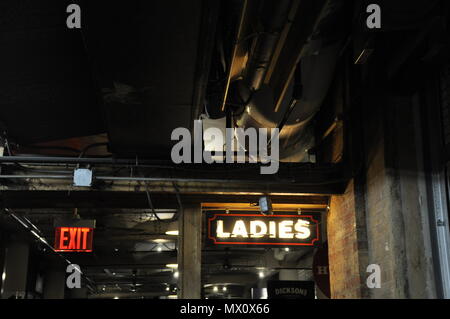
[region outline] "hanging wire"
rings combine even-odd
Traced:
[[[173,219],[177,219],[180,213],[182,213],[184,211],[182,203],[179,189],[175,182],[173,182],[173,186],[175,190],[176,194],[176,196],[179,208],[178,212],[176,214]]]
[[[152,201],[151,198],[148,185],[148,182],[145,182],[146,188],[146,195],[149,206],[152,211],[152,213],[156,218],[157,220],[161,222],[162,221],[161,219],[156,212]]]

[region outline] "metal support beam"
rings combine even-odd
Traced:
[[[111,191],[100,192],[87,190],[83,191],[46,191],[42,190],[4,191],[2,193],[3,206],[11,208],[33,208],[34,211],[39,208],[49,209],[49,203],[51,203],[51,213],[56,212],[52,209],[68,209],[76,207],[80,209],[95,209],[96,212],[103,213],[98,209],[129,208],[150,209],[144,192],[133,192],[131,187],[129,192],[109,192]],[[180,194],[183,205],[188,205],[196,203],[248,203],[249,209],[251,203],[257,203],[259,198],[259,194]],[[305,208],[323,208],[327,206],[328,200],[328,196],[301,196],[279,195],[271,195],[272,203],[276,204],[280,203],[296,205]],[[158,209],[178,209],[178,204],[174,193],[152,193],[151,196],[154,207]],[[87,211],[82,214],[90,214]],[[209,205],[210,208],[215,205]]]
[[[218,194],[296,194],[300,195],[309,194],[337,194],[343,191],[343,186],[350,177],[344,165],[340,164],[281,163],[278,173],[273,175],[261,175],[259,164],[212,164],[152,166],[128,166],[124,164],[118,165],[119,169],[105,165],[95,163],[92,190],[111,191],[127,191],[138,192],[143,191]],[[4,165],[4,173],[0,175],[1,182],[0,190],[40,190],[79,191],[87,188],[73,186],[73,170],[63,170],[55,171],[54,165],[50,166],[40,165],[18,167],[13,165]],[[0,163],[28,163],[26,158],[18,159],[14,156],[0,157]],[[52,161],[43,164],[64,164],[61,158],[61,162]]]

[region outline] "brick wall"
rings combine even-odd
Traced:
[[[383,143],[379,143],[377,148],[373,150],[367,169],[366,211],[367,215],[367,235],[369,239],[368,247],[369,249],[369,262],[380,266],[381,272],[381,289],[371,289],[371,298],[405,298],[405,278],[404,274],[405,260],[405,252],[402,248],[403,244],[404,228],[403,222],[401,219],[401,207],[398,206],[400,197],[398,193],[398,184],[394,171],[386,168],[385,162],[385,150]]]
[[[423,152],[420,147],[420,114],[415,106],[413,97],[396,98],[384,96],[379,92],[387,92],[377,86],[369,89],[365,96],[362,127],[363,145],[361,161],[362,166],[348,185],[344,194],[332,197],[327,221],[329,248],[330,278],[332,298],[436,298],[436,293],[428,222],[427,197],[422,163]],[[369,264],[378,264],[381,270],[381,288],[368,289],[366,285],[366,269]],[[384,81],[376,81],[377,85]]]
[[[356,200],[358,196],[355,192],[355,185],[353,179],[349,184],[344,194],[340,196],[333,196],[330,205],[330,210],[327,217],[327,221],[329,252],[331,295],[332,298],[367,298],[367,290],[365,286],[364,274],[361,267],[365,267],[366,249],[361,245],[365,245],[365,239],[363,237],[356,212],[358,204]]]
[[[353,187],[353,181],[348,186],[344,195],[340,196],[333,196],[327,218],[327,222],[329,250],[331,293],[331,298],[360,298],[361,294],[359,288],[359,278],[358,274],[359,270],[356,248],[354,244],[357,240],[356,236],[355,221],[355,211]]]

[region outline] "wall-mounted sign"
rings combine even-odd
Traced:
[[[320,213],[309,213],[300,215],[296,214],[282,213],[277,213],[273,215],[266,215],[251,213],[237,213],[207,212],[207,240],[209,244],[216,245],[254,245],[277,246],[314,246],[320,243]]]
[[[92,252],[93,248],[93,233],[95,226],[95,220],[59,220],[55,222],[55,243],[54,245],[55,251],[62,252]]]
[[[267,282],[268,299],[315,299],[315,285],[313,281],[276,281],[272,280]]]

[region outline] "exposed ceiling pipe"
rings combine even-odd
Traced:
[[[319,110],[326,96],[333,79],[335,69],[346,33],[345,29],[342,25],[345,6],[343,1],[335,1],[327,0],[318,12],[310,32],[302,34],[304,42],[302,46],[298,45],[298,50],[295,61],[290,70],[278,69],[274,72],[283,72],[285,80],[280,94],[276,93],[275,86],[262,86],[257,90],[249,93],[241,89],[242,100],[248,101],[244,109],[236,118],[236,126],[245,128],[276,127],[280,130],[279,140],[280,148],[280,161],[293,162],[310,161],[308,150],[315,145],[313,128],[310,124],[312,119]],[[249,71],[244,81],[255,87],[252,78],[253,73]],[[296,16],[296,22],[302,21],[302,16]],[[300,44],[300,34],[298,40]],[[255,59],[259,60],[258,55]]]
[[[225,109],[229,89],[232,77],[234,66],[235,68],[236,58],[238,54],[239,44],[243,32],[244,22],[248,6],[248,0],[243,0],[242,5],[240,9],[239,20],[235,38],[235,42],[233,48],[230,65],[227,76],[225,88],[222,101],[221,110],[224,111]]]
[[[273,14],[269,20],[264,23],[264,31],[257,39],[254,51],[250,59],[247,74],[247,80],[251,90],[258,90],[263,82],[271,61],[273,55],[280,37],[281,32],[283,28],[287,23],[289,11],[291,7],[292,0],[277,0],[270,3],[274,5]]]
[[[334,180],[330,180],[314,182],[303,183],[296,180],[263,180],[250,180],[228,179],[184,178],[173,178],[151,177],[133,177],[111,176],[94,176],[94,179],[99,180],[117,181],[136,182],[183,182],[214,183],[234,183],[266,185],[294,184],[297,185],[323,185],[335,182],[341,182],[346,181],[346,178],[338,178]],[[0,175],[0,179],[66,179],[70,180],[74,177],[71,175]]]
[[[158,163],[155,161],[148,160],[128,159],[104,158],[97,158],[91,157],[87,158],[73,157],[68,157],[34,156],[0,156],[0,163],[46,163],[69,164],[109,164],[132,165],[149,164],[153,164]]]

